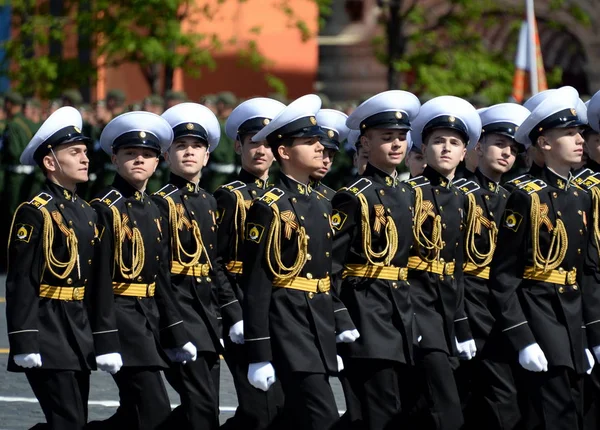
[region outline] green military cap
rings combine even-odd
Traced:
[[[235,106],[237,102],[236,96],[231,92],[227,91],[223,91],[225,92],[220,92],[217,96],[217,102],[223,103],[227,106]]]
[[[8,101],[14,104],[20,105],[24,102],[24,98],[23,97],[19,92],[13,91],[9,91],[4,95],[5,101]]]
[[[154,94],[152,95],[151,95],[146,98],[146,102],[151,104],[154,105],[162,105],[164,104],[164,100],[160,95]]]
[[[331,102],[330,98],[326,95],[327,94],[321,93],[316,94],[321,98],[322,104],[322,109],[330,108],[331,106]]]
[[[39,108],[41,107],[41,103],[39,99],[35,97],[31,97],[26,100],[26,104],[31,106]]]
[[[91,105],[86,103],[87,104],[82,104],[79,106],[79,110],[82,111],[88,112],[91,111]]]
[[[208,104],[215,104],[217,101],[217,96],[213,94],[205,94],[207,95],[203,95],[199,100],[200,103],[205,105]]]
[[[122,102],[126,99],[125,94],[122,90],[118,89],[112,89],[110,90],[109,90],[106,96],[106,99],[114,99],[118,101]]]
[[[95,103],[95,106],[100,107],[106,107],[106,100],[102,99],[101,100],[97,100]]]
[[[82,103],[83,102],[83,98],[79,90],[75,89],[66,89],[62,94],[62,99],[65,100],[69,101],[70,103],[74,105],[78,105]]]
[[[188,99],[187,94],[183,91],[179,91],[169,90],[165,92],[165,100],[170,101],[174,100],[185,101]]]

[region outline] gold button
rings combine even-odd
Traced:
[[[558,271],[560,274],[564,274],[565,271],[564,268],[560,267],[558,270]]]
[[[443,206],[440,205],[439,208],[440,212],[444,211],[443,210]]]
[[[157,237],[157,242],[160,243],[161,242],[161,238],[159,237]]]
[[[206,281],[210,283],[211,282],[211,278],[209,276],[208,278],[207,276]]]
[[[581,215],[582,215],[582,211],[580,210],[578,210],[578,214]]]
[[[437,189],[435,189],[435,193],[438,194],[441,192]]]
[[[80,205],[82,206],[80,207],[85,208],[85,205],[83,204]]]
[[[160,257],[157,255],[156,257],[156,261],[160,261]]]
[[[562,216],[561,211],[557,211],[557,214],[559,217]]]
[[[292,203],[296,203],[297,201],[297,199],[296,198],[292,198]]]
[[[578,290],[578,286],[576,284],[572,286],[573,290]]]
[[[445,264],[445,260],[442,258],[441,257],[439,261],[441,261],[439,262],[443,264],[444,262]]]
[[[61,203],[59,206],[61,209],[64,209],[64,204]]]
[[[582,235],[584,234],[582,229],[579,230],[581,236]]]
[[[143,277],[142,276],[138,276],[137,280],[138,282],[142,282],[143,281]]]
[[[307,279],[312,279],[313,277],[314,276],[310,273],[307,273],[306,276]]]
[[[309,299],[312,299],[314,297],[314,293],[313,292],[309,292],[308,295]]]
[[[209,244],[209,248],[212,249],[213,249],[213,244]]]
[[[381,196],[382,194],[382,196],[385,195],[385,192],[382,188],[379,192]]]
[[[328,231],[326,235],[328,239],[329,237],[330,239],[331,235]]]
[[[88,222],[89,226],[93,226],[93,223],[90,221]]]
[[[327,213],[323,213],[323,217],[326,218],[328,217]]]
[[[304,216],[300,216],[300,219],[303,220],[305,219]]]
[[[197,277],[196,280],[196,282],[200,283],[201,282],[201,278]]]
[[[448,228],[447,227],[447,226],[444,222],[442,225],[443,230],[444,229]]]
[[[132,204],[131,203],[127,203],[128,208],[129,207],[132,207]]]
[[[205,198],[206,198],[206,194],[203,194],[202,197]]]
[[[393,282],[392,285],[393,288],[396,289],[398,288],[398,286],[397,282]]]
[[[251,190],[251,194],[254,195],[256,195],[256,191],[255,190]]]
[[[73,284],[73,282],[72,278],[68,278],[67,280],[67,284],[69,285]]]
[[[485,199],[488,200],[491,198],[487,195],[485,195]]]
[[[189,198],[187,197],[189,196],[185,195],[183,196],[184,200],[187,200]]]
[[[555,192],[552,193],[553,198],[557,198],[557,193]]]
[[[310,260],[308,261],[312,260],[312,258],[311,254],[307,254],[306,258],[308,259],[306,260]]]
[[[86,279],[84,279],[84,285],[86,285],[88,280]]]
[[[93,239],[90,241],[91,245],[94,245],[95,244],[95,240]]]
[[[576,196],[578,196],[578,192],[576,191],[575,190],[573,194]]]
[[[581,252],[581,249],[577,249],[577,253],[580,254],[581,254],[582,250]]]
[[[325,253],[326,257],[329,257],[331,255],[329,254],[331,253],[327,252]]]
[[[560,286],[558,290],[560,294],[563,294],[565,291],[564,287]]]
[[[92,264],[92,260],[90,258],[88,261],[89,266],[90,265]]]

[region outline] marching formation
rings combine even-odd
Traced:
[[[41,191],[17,208],[10,230],[6,295],[10,352],[8,370],[25,374],[51,429],[219,429],[219,383],[221,356],[233,374],[239,407],[221,429],[599,429],[600,420],[600,292],[600,91],[585,105],[571,86],[538,93],[523,105],[505,103],[477,110],[462,98],[442,95],[423,104],[411,93],[395,90],[373,95],[350,114],[321,107],[321,98],[308,94],[287,105],[269,98],[251,98],[233,109],[224,128],[242,162],[239,176],[211,194],[199,187],[202,171],[220,140],[222,129],[213,111],[197,103],[180,103],[159,114],[137,111],[123,113],[110,121],[99,136],[100,147],[111,157],[116,179],[88,203],[77,195],[77,185],[86,183],[91,167],[80,113],[72,107],[59,108],[44,122],[20,156],[21,165],[38,167],[47,179]],[[119,391],[120,407],[108,420],[88,422],[87,405],[91,370],[110,372]],[[323,183],[341,145],[355,145],[357,177],[337,192]],[[145,192],[163,156],[171,175],[155,194]],[[503,183],[519,154],[527,152],[533,163],[529,172]],[[329,379],[339,376],[347,404],[340,418]],[[180,406],[171,410],[162,374],[180,396]],[[474,171],[460,166],[468,151],[476,160]],[[401,181],[396,168],[405,161],[411,177]],[[269,173],[274,160],[279,168],[271,184]]]

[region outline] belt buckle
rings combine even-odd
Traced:
[[[83,294],[80,294],[80,287],[74,287],[72,291],[72,300],[78,301],[83,299]]]
[[[568,285],[574,285],[576,282],[576,268],[574,268],[574,269],[566,273],[566,281]]]
[[[153,297],[155,294],[155,284],[149,284],[147,287],[147,296],[149,297]]]
[[[321,287],[322,280],[320,279],[318,279],[317,282],[317,292],[321,293],[325,292],[324,289],[324,287]]]
[[[207,277],[209,274],[209,266],[206,264],[200,266],[201,272],[201,276],[203,277]]]
[[[443,274],[446,275],[452,275],[453,273],[453,267],[454,263],[450,262],[446,263],[444,263],[443,268]]]
[[[405,281],[407,280],[407,277],[408,271],[406,267],[402,267],[398,269],[398,277],[397,275],[398,280]]]

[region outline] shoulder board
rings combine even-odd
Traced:
[[[167,184],[162,188],[153,194],[153,195],[158,196],[165,198],[177,191],[178,191],[178,187],[172,184]]]
[[[369,187],[372,185],[372,181],[366,178],[362,178],[350,186],[346,187],[345,191],[349,192],[355,195],[358,195],[362,193]]]
[[[518,188],[528,193],[528,194],[532,194],[538,192],[543,189],[547,187],[547,185],[543,180],[539,179],[535,179],[519,185],[518,184]]]
[[[506,184],[510,184],[515,186],[519,186],[524,184],[535,179],[532,175],[528,174],[525,174],[506,182]]]
[[[109,207],[111,207],[118,201],[122,198],[122,196],[120,192],[116,190],[111,190],[111,191],[106,194],[106,195],[99,199],[97,200],[103,203]]]
[[[468,181],[464,180],[460,185],[456,185],[456,183],[453,183],[458,189],[466,195],[470,194],[477,190],[481,188],[479,184],[474,181]]]
[[[428,179],[426,177],[422,176],[417,176],[419,177],[410,178],[405,181],[406,183],[414,189],[414,188],[418,188],[429,184],[430,183]]]
[[[285,195],[284,191],[278,188],[273,188],[268,191],[261,197],[260,196],[259,200],[262,201],[268,205],[269,207],[280,199]]]
[[[41,209],[47,205],[53,198],[51,195],[45,192],[41,192],[30,201],[29,204],[39,209]]]
[[[237,180],[230,183],[221,186],[220,188],[222,188],[226,189],[230,191],[234,191],[243,188],[247,186],[247,184],[241,181]]]
[[[468,182],[466,178],[459,178],[457,179],[452,181],[452,185],[453,185],[458,188],[462,188],[460,187],[467,182]]]
[[[571,180],[574,184],[586,190],[589,190],[599,185],[600,185],[600,172],[595,172],[590,169],[586,168]]]

